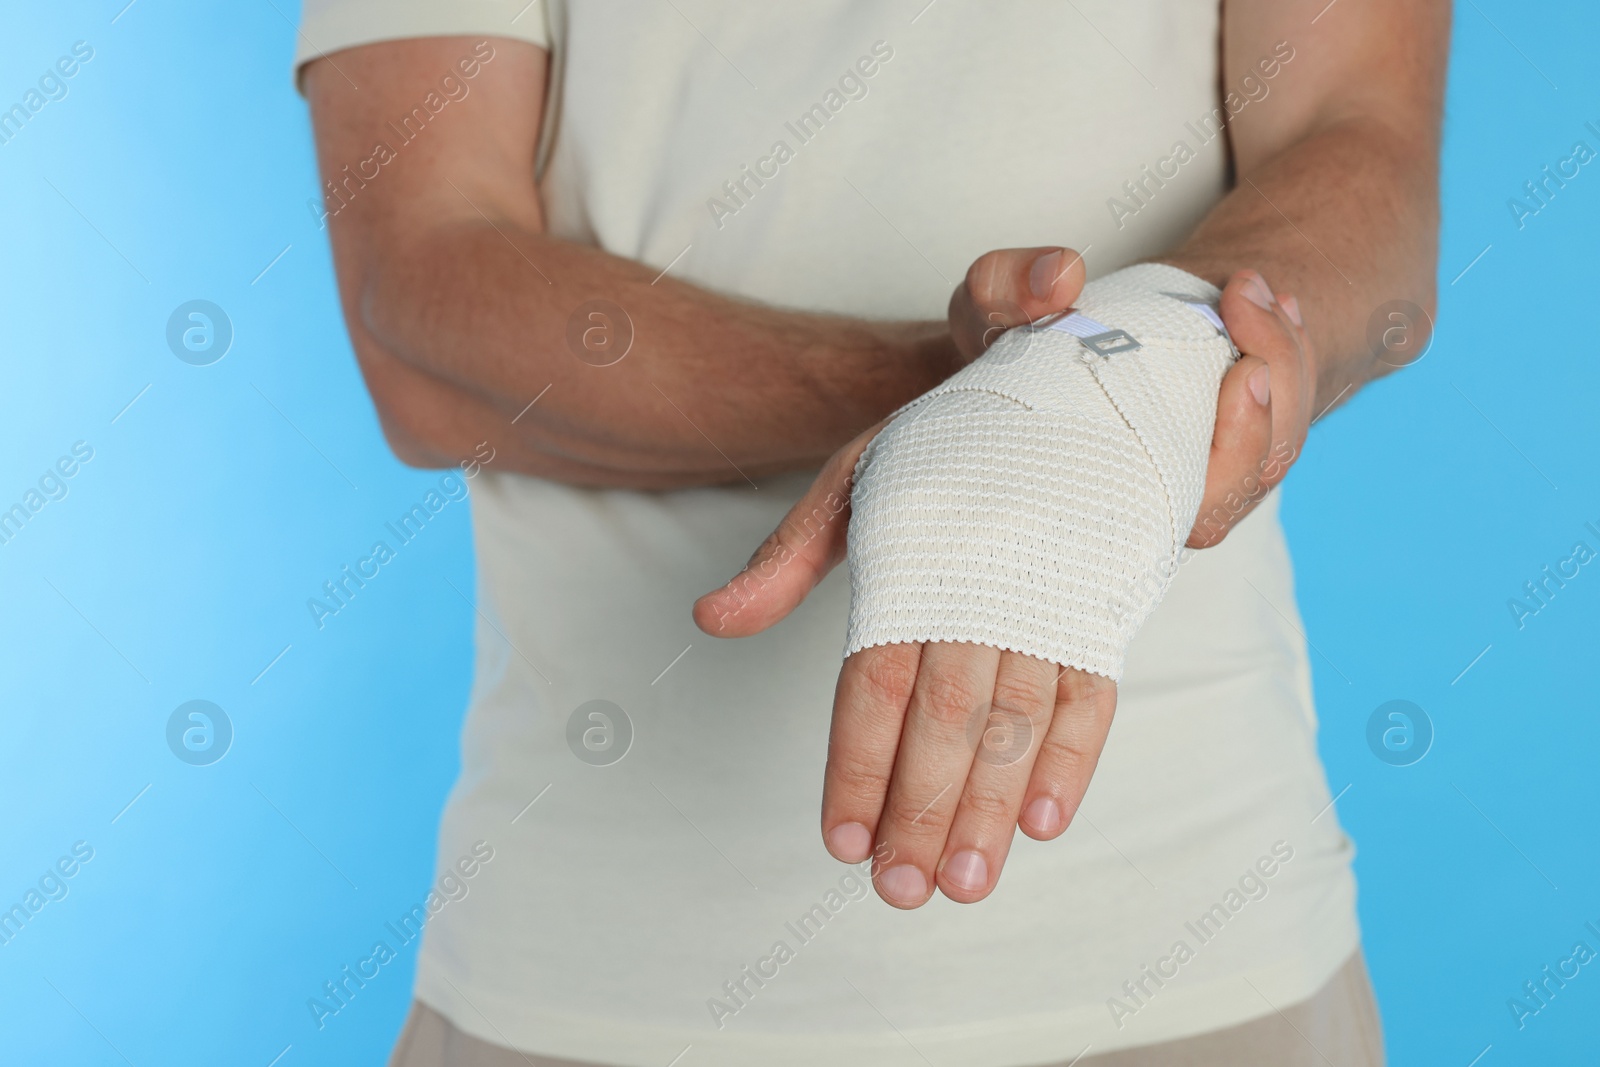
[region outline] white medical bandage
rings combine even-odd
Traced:
[[[1071,316],[1006,332],[979,360],[901,410],[867,448],[856,468],[848,553],[853,591],[846,654],[888,643],[940,641],[985,644],[1118,679],[1129,642],[1167,590],[1201,502],[1221,379],[1237,355],[1214,309],[1221,294],[1214,286],[1172,266],[1143,263],[1087,284]]]

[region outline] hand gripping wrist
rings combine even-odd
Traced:
[[[1237,355],[1213,309],[1220,295],[1216,287],[1172,266],[1141,263],[1086,285],[1074,313],[1051,323],[1009,330],[977,361],[901,410],[871,443],[856,467],[848,552],[853,591],[846,654],[887,643],[941,641],[986,644],[1118,679],[1130,640],[1167,590],[1201,501],[1221,378]]]

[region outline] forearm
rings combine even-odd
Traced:
[[[1419,306],[1430,319],[1434,309],[1436,249],[1439,220],[1435,142],[1405,136],[1376,120],[1353,118],[1327,126],[1240,175],[1237,186],[1178,249],[1158,258],[1222,285],[1233,271],[1249,267],[1259,271],[1276,291],[1296,294],[1315,354],[1317,413],[1398,365],[1398,357],[1374,351],[1368,337],[1369,320],[1386,302],[1403,300]]]
[[[347,310],[376,351],[363,361],[387,359],[412,372],[401,402],[429,382],[435,401],[441,384],[461,393],[417,435],[442,441],[476,433],[468,424],[489,423],[507,440],[509,465],[529,473],[580,483],[654,488],[735,480],[757,473],[816,466],[848,439],[953,372],[956,356],[943,322],[875,322],[773,309],[731,299],[657,273],[644,265],[498,221],[494,226],[479,218],[436,225],[370,256]],[[612,337],[598,350],[586,346],[570,326],[581,305],[600,298],[622,309],[625,321],[612,314]],[[592,325],[579,315],[578,334]]]
[[[667,490],[724,482],[739,482],[741,474],[760,484],[764,477],[790,469],[791,465],[743,465],[737,470],[715,452],[711,461],[693,460],[677,470],[661,465],[650,471],[602,466],[560,454],[548,444],[548,435],[526,425],[539,404],[509,412],[484,395],[467,390],[405,364],[367,338],[356,328],[351,329],[359,361],[390,448],[407,465],[422,468],[444,468],[474,461],[495,471],[518,473],[581,487]]]

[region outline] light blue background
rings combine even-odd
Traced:
[[[0,318],[6,362],[0,400],[0,508],[11,504],[80,439],[95,455],[0,554],[0,812],[0,900],[9,905],[79,839],[96,855],[0,954],[0,1063],[365,1065],[382,1061],[407,1005],[414,945],[318,1033],[304,1003],[427,891],[437,816],[457,765],[456,737],[469,683],[471,605],[468,509],[453,504],[320,633],[309,624],[304,601],[439,477],[402,468],[386,451],[342,330],[325,239],[306,203],[317,194],[305,108],[287,81],[296,12],[283,0],[212,4],[141,0],[72,1],[12,6],[0,42],[0,99],[9,105],[79,39],[96,55],[0,154]],[[1600,857],[1595,847],[1600,566],[1589,566],[1519,631],[1506,602],[1600,523],[1594,423],[1600,392],[1594,329],[1600,170],[1591,165],[1520,231],[1506,201],[1600,123],[1600,13],[1577,0],[1529,10],[1508,0],[1471,0],[1459,9],[1446,141],[1440,327],[1428,357],[1320,423],[1283,497],[1316,674],[1324,756],[1341,818],[1360,846],[1361,915],[1394,1063],[1500,1066],[1591,1063],[1600,1034],[1600,965],[1589,966],[1519,1032],[1505,1001],[1600,923]],[[227,358],[202,369],[175,360],[163,341],[168,313],[193,297],[223,305],[237,333]],[[220,703],[234,722],[233,750],[209,768],[179,763],[163,738],[171,710],[196,697]],[[1423,706],[1438,732],[1431,753],[1410,768],[1380,763],[1365,742],[1371,710],[1399,697]]]

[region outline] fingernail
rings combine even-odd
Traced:
[[[1270,368],[1265,364],[1251,373],[1247,379],[1248,388],[1258,404],[1264,407],[1268,404],[1270,397]]]
[[[1298,302],[1296,297],[1291,295],[1282,297],[1280,302],[1286,313],[1296,326],[1303,326],[1303,322]]]
[[[1040,797],[1031,802],[1025,810],[1024,817],[1029,826],[1039,832],[1046,833],[1054,832],[1062,823],[1061,809],[1055,800],[1049,797]]]
[[[883,871],[878,878],[879,886],[886,896],[897,902],[913,904],[920,903],[927,895],[927,883],[925,877],[919,869],[910,865],[902,865]]]
[[[846,822],[835,827],[827,833],[826,840],[830,853],[843,862],[850,863],[858,863],[864,861],[870,853],[872,844],[872,835],[864,825],[857,822]]]
[[[1243,287],[1243,295],[1253,303],[1264,310],[1271,310],[1275,298],[1265,280],[1258,274],[1252,274]]]
[[[1061,274],[1064,255],[1064,250],[1059,249],[1039,257],[1032,266],[1029,277],[1030,289],[1035,298],[1042,300],[1048,299],[1053,291],[1055,283]]]
[[[972,850],[965,850],[955,854],[946,863],[942,872],[949,881],[959,888],[971,892],[979,891],[985,889],[988,883],[987,862],[979,852]]]

